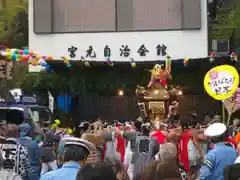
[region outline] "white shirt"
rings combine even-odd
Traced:
[[[132,159],[133,151],[132,153],[131,146],[131,142],[129,141],[125,149],[124,162],[125,165],[129,165],[131,163]]]

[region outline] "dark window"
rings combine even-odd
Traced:
[[[201,0],[133,0],[57,0],[34,0],[34,33],[56,33],[79,32],[93,32],[122,31],[165,30],[196,29],[201,28]]]
[[[133,29],[136,30],[147,30],[168,29],[182,29],[182,7],[181,0],[160,0],[162,1],[156,0],[133,0]]]
[[[217,51],[220,52],[229,52],[229,41],[227,40],[221,40],[223,41],[220,40],[218,41],[217,42]]]
[[[0,108],[0,120],[4,120],[8,122],[6,123],[12,123],[17,125],[21,124],[24,120],[24,118],[23,111],[14,109],[4,109]]]
[[[116,31],[116,17],[115,0],[58,0],[53,0],[53,6],[54,32],[81,32],[88,31],[92,32],[97,31]]]

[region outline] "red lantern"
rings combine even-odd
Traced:
[[[215,59],[215,54],[216,53],[212,52],[210,54],[210,62],[213,62]]]
[[[238,57],[236,52],[232,52],[230,55],[231,60],[237,62],[237,59]]]

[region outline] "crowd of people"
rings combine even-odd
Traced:
[[[63,179],[72,180],[168,180],[236,180],[240,178],[240,158],[238,158],[238,145],[240,142],[240,120],[234,117],[232,126],[228,127],[220,122],[221,118],[218,114],[211,118],[207,113],[203,121],[199,121],[196,114],[191,114],[188,121],[181,121],[177,116],[169,118],[156,124],[149,122],[145,122],[140,118],[130,122],[115,122],[111,125],[98,120],[91,124],[88,122],[82,122],[79,126],[78,130],[64,129],[59,127],[61,121],[57,120],[53,122],[44,122],[40,130],[30,123],[23,123],[19,125],[9,124],[5,121],[0,121],[0,180],[59,180]]]

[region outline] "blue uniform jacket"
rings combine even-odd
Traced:
[[[36,141],[33,140],[29,137],[25,137],[18,139],[19,142],[23,147],[27,148],[28,152],[28,155],[30,162],[31,167],[34,167],[39,166],[39,168],[41,164],[40,162],[40,158],[41,152],[39,147]]]
[[[80,164],[76,162],[67,162],[69,163],[65,163],[62,168],[59,169],[54,171],[51,171],[41,176],[40,180],[76,180],[76,177],[78,172],[80,168]]]
[[[237,153],[235,149],[233,147],[226,145],[227,144],[222,142],[220,143],[215,144],[214,148],[211,150],[205,155],[202,167],[200,169],[200,173],[199,180],[224,180],[224,174],[223,176],[224,170],[224,168],[228,165],[229,165],[233,164],[237,157]]]
[[[40,172],[41,166],[40,158],[41,156],[40,149],[37,143],[29,137],[23,137],[18,139],[19,143],[28,150],[28,156],[31,168],[31,170],[28,179],[31,180],[38,180],[40,176]]]

